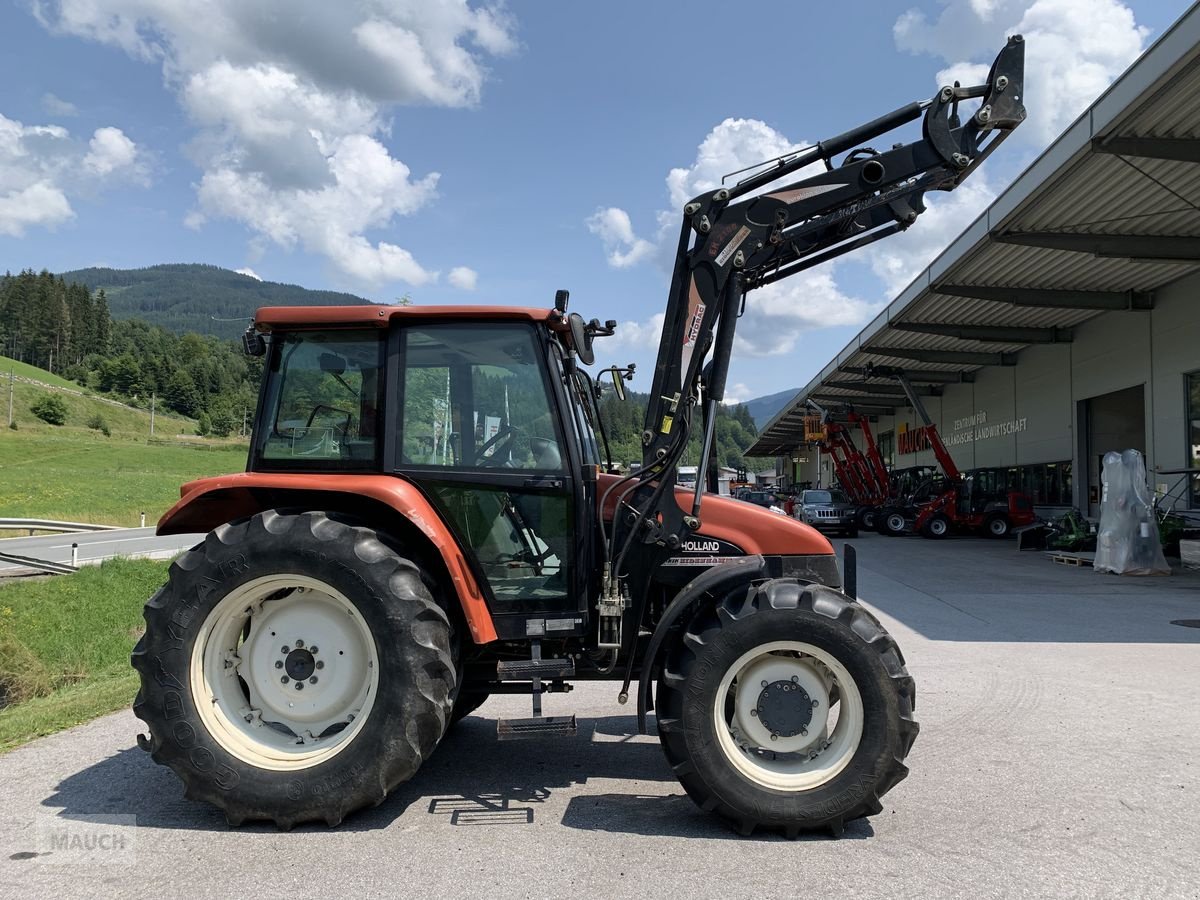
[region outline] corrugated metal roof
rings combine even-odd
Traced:
[[[1182,262],[1101,257],[1091,253],[1003,243],[994,236],[1037,233],[1200,238],[1200,163],[1117,155],[1098,149],[1107,138],[1200,138],[1200,6],[1197,2],[871,323],[866,326],[763,430],[749,454],[774,455],[787,452],[804,440],[799,428],[808,396],[872,397],[871,405],[879,405],[879,391],[866,394],[836,385],[851,380],[885,385],[886,381],[840,372],[841,367],[862,367],[870,363],[944,372],[972,373],[981,367],[957,362],[915,361],[877,351],[892,349],[1017,353],[1030,344],[984,341],[904,330],[896,325],[910,323],[1068,329],[1106,313],[1102,310],[1033,306],[954,296],[937,288],[952,285],[1091,291],[1153,291],[1195,269],[1200,260]],[[891,407],[908,405],[899,395]]]

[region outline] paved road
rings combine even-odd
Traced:
[[[216,812],[183,799],[174,777],[135,747],[136,719],[122,712],[0,757],[0,897],[228,897],[259,891],[275,896],[563,897],[584,892],[603,897],[1083,897],[1200,897],[1200,763],[1195,750],[1200,733],[1200,630],[1172,625],[1173,619],[1200,619],[1200,577],[1124,579],[1063,566],[986,541],[934,542],[870,537],[859,540],[861,590],[901,642],[916,677],[922,732],[909,759],[913,774],[885,798],[883,814],[850,825],[841,841],[818,836],[789,843],[776,836],[737,837],[696,809],[673,779],[654,738],[634,735],[634,720],[615,701],[611,685],[585,685],[571,695],[549,697],[549,712],[578,711],[582,733],[576,740],[497,744],[492,719],[524,711],[518,698],[495,698],[451,733],[415,780],[336,831],[310,826],[285,835],[260,825],[230,831]],[[56,865],[56,855],[36,856],[39,830],[53,825],[91,834],[85,816],[135,815],[126,848],[109,854],[110,866]]]
[[[152,527],[81,533],[58,534],[0,540],[0,552],[56,562],[71,563],[71,543],[79,543],[78,559],[81,565],[93,563],[116,556],[131,556],[157,558],[168,558],[198,543],[204,536],[196,534],[178,535],[160,537],[155,535]],[[0,560],[0,577],[28,569]]]

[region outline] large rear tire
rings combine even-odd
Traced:
[[[216,804],[231,824],[266,819],[285,829],[313,820],[335,826],[353,811],[382,802],[392,788],[411,777],[436,746],[449,720],[456,681],[450,625],[445,612],[434,600],[417,566],[399,555],[370,530],[319,512],[288,514],[270,511],[218,528],[171,566],[168,583],[145,605],[146,632],[131,656],[142,682],[133,710],[149,727],[150,737],[138,739],[158,763],[169,766],[184,782],[186,796]]]
[[[846,821],[881,812],[880,798],[908,774],[904,762],[919,729],[912,716],[916,691],[897,645],[870,613],[838,591],[778,578],[733,592],[691,620],[680,640],[669,648],[658,686],[658,729],[667,759],[689,795],[702,809],[716,813],[745,835],[762,826],[794,837],[801,831],[826,830],[839,835]]]

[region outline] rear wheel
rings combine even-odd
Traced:
[[[919,730],[912,716],[916,691],[895,643],[869,612],[837,591],[779,578],[734,592],[690,622],[681,640],[669,650],[659,683],[658,726],[665,754],[689,796],[705,810],[714,812],[747,834],[759,827],[781,830],[791,838],[801,831],[824,829],[839,834],[845,821],[881,812],[879,798],[907,775],[904,760]]]
[[[1001,513],[996,513],[988,516],[984,523],[984,533],[993,538],[1006,538],[1010,532],[1010,522],[1007,516]]]
[[[949,519],[945,515],[938,513],[930,517],[921,528],[922,535],[928,538],[935,539],[941,539],[946,537],[949,533],[951,525]]]
[[[322,513],[282,514],[273,511],[218,528],[171,566],[168,583],[145,606],[146,631],[131,658],[142,679],[134,712],[147,723],[151,736],[138,742],[183,780],[188,797],[209,801],[223,810],[231,824],[266,818],[284,829],[313,819],[335,825],[353,811],[382,801],[389,790],[412,776],[443,735],[450,712],[456,676],[446,613],[434,602],[417,566],[395,553],[371,531]]]

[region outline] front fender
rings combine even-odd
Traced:
[[[209,531],[225,522],[250,516],[269,508],[296,506],[311,508],[314,502],[325,501],[342,510],[362,509],[366,504],[380,504],[419,530],[439,553],[452,582],[473,640],[479,645],[499,639],[479,585],[467,564],[452,533],[440,515],[413,484],[399,476],[381,475],[254,473],[238,473],[189,482],[181,488],[181,498],[158,522],[157,533],[162,535]]]
[[[651,638],[643,658],[639,679],[637,712],[639,731],[646,734],[646,713],[651,708],[650,687],[656,660],[668,635],[680,624],[687,622],[698,607],[715,593],[729,591],[741,584],[749,585],[755,580],[767,576],[767,561],[762,555],[750,555],[709,568],[682,588],[665,610]]]

